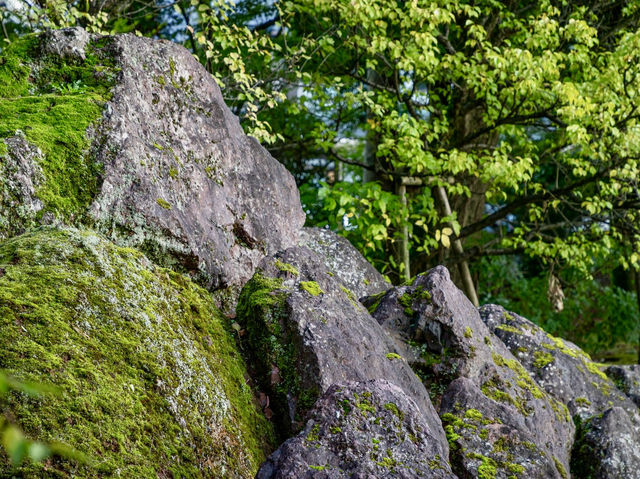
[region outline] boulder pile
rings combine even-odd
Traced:
[[[398,287],[388,283],[347,240],[328,230],[303,227],[305,219],[293,177],[253,139],[246,136],[225,103],[215,81],[187,50],[175,44],[127,35],[103,38],[76,28],[24,37],[0,52],[0,330],[0,370],[21,383],[53,386],[52,391],[33,395],[18,389],[0,395],[2,417],[29,437],[50,444],[65,444],[44,461],[14,464],[0,451],[0,477],[329,478],[633,479],[640,476],[640,370],[635,366],[602,367],[576,345],[550,335],[523,317],[492,304],[476,309],[451,280],[445,267],[437,267]]]

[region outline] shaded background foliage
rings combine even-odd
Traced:
[[[32,31],[78,25],[102,33],[130,32],[180,42],[192,51],[220,83],[225,98],[248,132],[258,138],[295,175],[310,225],[329,227],[348,238],[380,270],[396,283],[440,263],[447,264],[463,289],[466,264],[481,302],[497,302],[528,317],[554,333],[568,338],[598,357],[631,361],[629,349],[638,339],[638,191],[640,59],[639,4],[604,0],[564,1],[435,1],[343,0],[147,1],[82,0],[76,2],[0,0],[2,31],[5,43]]]

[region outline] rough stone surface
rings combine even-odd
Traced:
[[[640,408],[640,365],[625,365],[619,366],[617,365],[608,367],[605,371],[608,376],[616,385],[623,392]]]
[[[20,131],[17,135],[4,139],[7,149],[5,153],[0,155],[0,175],[3,179],[0,183],[0,213],[0,238],[7,237],[20,233],[24,227],[36,224],[36,217],[43,206],[36,194],[36,190],[43,180],[42,170],[39,165],[42,157],[42,152],[27,141]]]
[[[432,424],[426,421],[417,404],[395,385],[384,380],[375,380],[367,382],[352,382],[332,386],[315,405],[303,430],[295,437],[286,441],[262,466],[255,479],[350,478],[456,478],[449,466],[446,454],[446,443],[438,432],[431,430]]]
[[[530,321],[497,305],[486,305],[480,308],[481,318],[489,328],[509,349],[542,388],[552,396],[568,406],[571,415],[579,414],[583,417],[601,413],[615,405],[635,412],[636,406],[616,388],[614,383],[587,354],[574,344],[551,335]]]
[[[1,394],[0,415],[20,427],[28,437],[48,443],[60,442],[87,456],[91,462],[81,463],[55,457],[42,462],[24,462],[18,470],[10,465],[3,450],[0,454],[0,477],[48,478],[171,477],[253,478],[275,436],[256,405],[250,388],[245,385],[245,366],[208,292],[182,275],[154,265],[139,251],[118,247],[93,232],[43,227],[0,243],[0,369],[12,378],[54,388],[59,392],[32,396],[17,391]]]
[[[166,251],[189,271],[200,270],[206,277],[206,285],[211,288],[244,282],[250,278],[259,261],[266,255],[296,244],[298,232],[305,220],[294,179],[256,140],[244,134],[237,119],[226,106],[216,81],[185,48],[166,41],[151,41],[131,35],[115,36],[113,47],[118,53],[117,61],[122,71],[105,111],[101,131],[103,135],[97,158],[105,164],[102,187],[91,208],[91,213],[102,229],[119,242],[158,251],[161,258]]]
[[[574,429],[566,407],[542,391],[524,368],[498,338],[493,335],[482,321],[477,310],[451,280],[445,267],[438,267],[425,274],[418,275],[411,285],[394,288],[384,294],[364,300],[380,324],[395,334],[397,342],[404,341],[408,360],[427,385],[436,401],[440,399],[440,413],[450,444],[452,470],[461,477],[494,477],[507,478],[518,471],[525,477],[561,478],[569,469],[569,455]]]
[[[391,286],[384,278],[362,255],[347,239],[329,230],[320,228],[303,228],[300,233],[299,245],[307,247],[322,257],[327,268],[348,288],[353,291],[357,298],[374,295],[388,290]]]
[[[363,381],[383,378],[398,386],[415,401],[432,431],[440,430],[440,439],[444,438],[439,419],[423,385],[405,361],[396,352],[393,342],[350,291],[331,276],[321,257],[304,247],[294,247],[262,262],[259,270],[242,291],[237,309],[239,322],[247,330],[246,349],[251,354],[258,380],[271,396],[271,405],[285,435],[297,430],[304,422],[304,414],[330,386],[348,381]]]
[[[86,60],[86,49],[91,39],[91,35],[83,29],[79,28],[65,28],[67,29],[49,31],[43,34],[42,48],[45,53],[69,60],[82,61]]]
[[[244,134],[238,120],[226,106],[216,81],[185,48],[170,42],[139,38],[132,34],[100,38],[76,28],[45,33],[40,43],[48,57],[49,70],[75,62],[75,72],[85,67],[91,72],[65,88],[83,88],[83,82],[95,83],[108,72],[118,72],[110,83],[101,121],[85,134],[93,140],[91,149],[64,154],[80,157],[103,168],[91,178],[78,177],[79,184],[69,184],[69,191],[82,189],[87,181],[97,184],[87,204],[79,203],[84,210],[61,216],[67,223],[87,225],[102,232],[118,244],[139,248],[160,264],[191,275],[210,290],[239,285],[248,280],[262,257],[296,244],[305,218],[293,177],[254,140]],[[100,55],[102,63],[109,62],[111,66],[94,70],[81,62],[89,61],[88,47]],[[66,95],[65,102],[81,101],[83,97]],[[64,58],[56,64],[55,55]],[[10,93],[10,85],[4,87]]]
[[[576,440],[572,454],[572,474],[574,478],[587,479],[631,479],[640,477],[640,421],[637,414],[633,415],[621,407],[613,407],[602,414],[594,416],[579,425],[576,435]]]

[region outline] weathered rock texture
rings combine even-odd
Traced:
[[[193,274],[210,289],[243,284],[263,257],[295,244],[304,219],[293,177],[253,139],[244,135],[237,119],[225,105],[216,82],[185,48],[169,42],[148,40],[131,35],[96,37],[78,29],[54,31],[29,51],[38,61],[21,58],[14,52],[11,60],[20,64],[28,85],[30,70],[47,71],[40,63],[62,68],[71,65],[83,72],[76,84],[73,77],[59,88],[65,101],[79,100],[66,92],[76,86],[81,89],[84,81],[100,85],[101,98],[95,100],[103,112],[97,127],[87,130],[93,140],[89,149],[87,144],[78,144],[77,151],[66,152],[87,167],[86,175],[95,186],[82,194],[69,211],[54,202],[45,203],[45,210],[67,223],[83,222],[97,228],[119,244],[140,248],[161,264]],[[46,164],[55,153],[53,145],[45,151],[47,137],[27,134],[27,139],[43,149]],[[10,152],[20,146],[16,141],[7,143],[10,159],[19,156],[38,162],[38,155]],[[87,178],[75,175],[70,178],[68,196],[82,188]],[[4,126],[0,119],[0,133],[5,136],[15,135],[11,124]],[[36,197],[55,179],[45,173],[43,186],[36,190]],[[26,218],[24,227],[41,220],[38,214]],[[87,126],[78,123],[82,136]]]
[[[640,407],[640,365],[626,365],[622,366],[610,366],[605,371],[609,378],[616,384],[618,388],[626,394],[636,405]]]
[[[432,425],[427,422],[417,404],[395,385],[384,380],[353,382],[331,386],[312,410],[304,430],[295,437],[285,442],[262,466],[255,479],[350,478],[443,478],[454,479],[446,456],[441,455],[446,446],[437,442],[429,432]]]
[[[259,382],[270,394],[272,407],[285,435],[297,430],[304,420],[304,414],[330,386],[348,381],[364,381],[383,378],[401,388],[418,406],[436,439],[445,439],[440,422],[424,387],[408,365],[397,353],[390,338],[357,300],[353,293],[333,278],[320,257],[304,247],[294,247],[263,261],[258,272],[242,291],[237,309],[239,322],[246,330],[247,351],[251,354]],[[445,457],[447,453],[444,449],[440,454]]]
[[[550,335],[530,321],[499,306],[493,305],[485,305],[480,309],[481,317],[492,332],[498,336],[542,388],[552,396],[568,406],[571,415],[579,414],[585,416],[601,413],[615,405],[634,412],[637,408],[615,385],[590,357],[583,351],[572,343]]]
[[[418,275],[411,285],[394,288],[382,295],[365,300],[380,324],[395,334],[397,341],[404,340],[407,358],[423,378],[437,400],[441,394],[440,413],[450,442],[452,470],[461,477],[495,477],[506,478],[518,474],[529,477],[562,478],[569,468],[569,455],[574,428],[566,407],[541,390],[525,369],[501,342],[493,335],[482,321],[478,312],[464,295],[451,281],[446,267],[438,267],[423,275]]]
[[[572,456],[572,474],[574,478],[587,479],[630,479],[640,477],[640,421],[637,414],[633,415],[621,407],[613,407],[602,414],[594,416],[578,424],[578,428]]]
[[[300,233],[299,245],[304,246],[318,254],[323,260],[328,270],[359,298],[374,295],[388,290],[391,286],[377,270],[372,266],[348,240],[327,229],[315,228],[303,228]]]
[[[0,370],[17,379],[56,387],[60,392],[35,397],[16,392],[0,396],[0,412],[35,440],[62,442],[91,458],[86,464],[56,458],[40,463],[27,463],[15,471],[0,453],[0,477],[193,477],[252,478],[273,438],[272,429],[261,414],[245,381],[245,366],[208,293],[181,275],[152,265],[144,255],[134,250],[118,247],[92,232],[45,227],[0,243]]]

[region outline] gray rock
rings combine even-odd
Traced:
[[[440,399],[440,412],[450,444],[453,471],[461,477],[507,477],[520,473],[527,477],[561,478],[569,468],[569,455],[574,429],[566,407],[542,391],[524,368],[499,339],[494,336],[482,321],[477,310],[451,280],[446,268],[438,267],[425,274],[418,275],[411,285],[394,288],[383,295],[365,300],[373,315],[382,326],[394,332],[397,341],[404,341],[407,358],[429,388],[436,403]]]
[[[636,405],[640,407],[640,365],[617,365],[608,367],[605,371],[609,378],[611,378],[618,388],[626,394]]]
[[[357,298],[374,295],[388,290],[391,286],[384,278],[362,255],[347,239],[327,229],[315,228],[303,228],[300,233],[299,245],[307,247],[322,257],[327,268],[348,288],[353,291]]]
[[[298,232],[305,219],[293,177],[256,140],[245,135],[237,119],[226,106],[216,81],[185,48],[166,41],[152,41],[131,35],[115,36],[112,48],[118,52],[117,61],[122,70],[105,113],[100,131],[103,135],[97,157],[105,166],[102,187],[91,208],[91,213],[101,229],[118,242],[144,248],[165,263],[179,262],[185,270],[202,272],[206,286],[211,288],[244,283],[264,256],[296,244]]]
[[[42,152],[27,141],[22,133],[18,130],[17,134],[4,140],[7,147],[6,153],[0,155],[0,205],[0,238],[14,236],[23,232],[25,228],[35,225],[37,221],[37,216],[43,207],[42,203],[35,192],[43,180],[42,168],[38,165],[42,160]]]
[[[240,296],[237,312],[240,325],[246,330],[244,348],[251,357],[259,383],[270,397],[270,403],[283,435],[288,436],[300,428],[308,411],[318,397],[324,393],[330,386],[348,381],[364,381],[383,378],[398,386],[415,401],[432,431],[440,430],[440,439],[445,440],[440,422],[423,385],[405,361],[397,354],[392,340],[357,300],[354,294],[332,277],[319,256],[305,247],[294,247],[262,262],[259,271],[245,286]]]
[[[530,321],[497,305],[486,305],[480,308],[481,317],[490,329],[509,349],[542,388],[552,396],[568,406],[571,415],[580,414],[582,418],[601,413],[614,406],[622,407],[632,412],[636,410],[636,406],[616,388],[614,383],[587,354],[574,344],[551,335]]]
[[[579,424],[571,462],[573,477],[583,479],[631,479],[640,477],[640,421],[637,415],[633,415],[621,407],[614,407]]]
[[[226,106],[217,83],[188,50],[176,44],[128,35],[101,38],[77,28],[44,33],[38,52],[46,54],[29,65],[37,72],[56,65],[56,55],[77,68],[90,69],[88,51],[102,63],[94,72],[95,78],[109,77],[102,86],[110,89],[110,95],[99,95],[108,99],[100,122],[84,133],[93,143],[88,151],[67,152],[87,164],[102,166],[86,169],[91,178],[71,177],[69,191],[85,190],[88,183],[96,186],[71,218],[67,212],[55,211],[56,204],[50,213],[66,223],[96,229],[118,244],[141,249],[159,264],[190,274],[211,290],[245,284],[262,258],[296,244],[305,218],[294,179],[256,140],[245,135],[237,119]],[[22,153],[9,144],[11,155],[32,156],[32,147],[24,145]]]
[[[91,35],[82,28],[64,28],[66,29],[48,31],[43,34],[42,49],[44,53],[62,58],[67,60],[82,61],[86,60],[86,49],[91,39]]]
[[[455,478],[448,463],[446,449],[446,441],[442,439],[441,431],[432,431],[433,424],[427,422],[417,404],[395,385],[384,380],[376,380],[365,382],[352,382],[332,386],[315,405],[303,431],[295,437],[285,442],[261,467],[256,479],[353,478]]]

